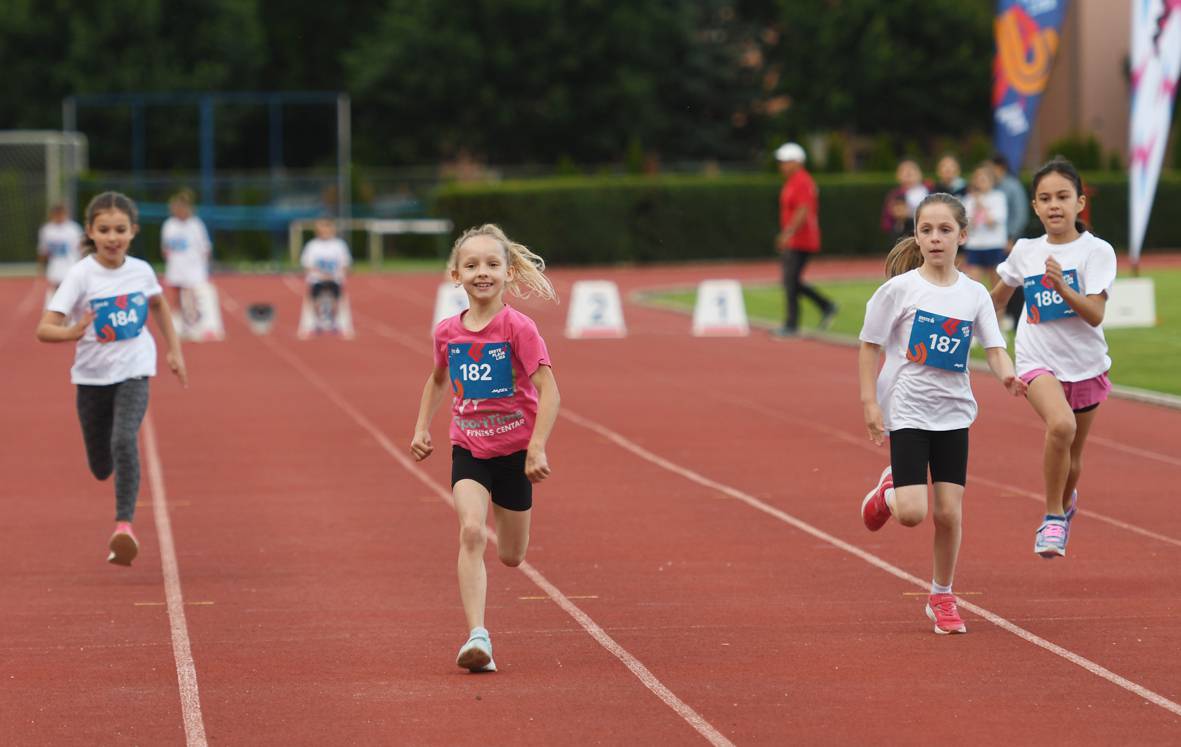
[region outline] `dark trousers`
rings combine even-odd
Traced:
[[[149,393],[149,381],[145,376],[106,386],[77,385],[77,408],[90,469],[97,479],[104,480],[115,472],[116,521],[133,521],[140,482],[140,468],[137,439],[138,431],[148,405]]]
[[[785,328],[793,331],[798,329],[799,313],[799,298],[802,294],[816,304],[823,314],[829,312],[833,307],[832,301],[821,294],[813,287],[803,282],[802,278],[807,261],[813,253],[790,249],[786,249],[782,256],[783,273],[782,277],[786,299],[786,311]]]

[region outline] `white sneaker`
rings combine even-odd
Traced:
[[[459,651],[456,662],[459,667],[467,669],[472,672],[493,672],[497,671],[492,655],[492,644],[487,630],[483,628],[475,628],[467,641]]]

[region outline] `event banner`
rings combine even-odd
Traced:
[[[1181,64],[1181,3],[1176,0],[1132,0],[1131,55],[1131,84],[1129,204],[1129,252],[1134,265],[1138,262],[1168,139],[1173,106]]]
[[[996,48],[993,95],[995,149],[1006,156],[1011,172],[1018,172],[1022,165],[1029,133],[1035,121],[1039,102],[1045,89],[1060,42],[1059,31],[1067,10],[1067,0],[997,0],[997,15],[994,25]]]

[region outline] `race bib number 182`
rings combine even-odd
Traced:
[[[1076,316],[1076,312],[1071,308],[1054,288],[1046,274],[1025,277],[1023,287],[1027,313],[1027,321],[1032,324],[1048,322]],[[1072,290],[1079,291],[1078,275],[1075,269],[1063,270],[1064,280]]]
[[[509,342],[478,343],[452,343],[448,345],[449,374],[455,396],[461,399],[478,400],[511,397],[514,392],[513,372],[511,361],[511,350]]]
[[[91,300],[90,305],[95,314],[94,328],[97,339],[100,343],[107,343],[139,337],[147,318],[147,298],[142,292],[130,294]]]
[[[972,323],[924,311],[920,309],[916,311],[906,355],[908,360],[920,364],[957,372],[966,372],[968,356],[972,332]]]

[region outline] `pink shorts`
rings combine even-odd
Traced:
[[[1107,399],[1112,387],[1107,372],[1098,376],[1078,382],[1061,382],[1067,402],[1073,411],[1078,412],[1092,409]],[[1021,375],[1020,378],[1029,386],[1035,379],[1043,375],[1055,376],[1052,371],[1042,368],[1038,368]]]

